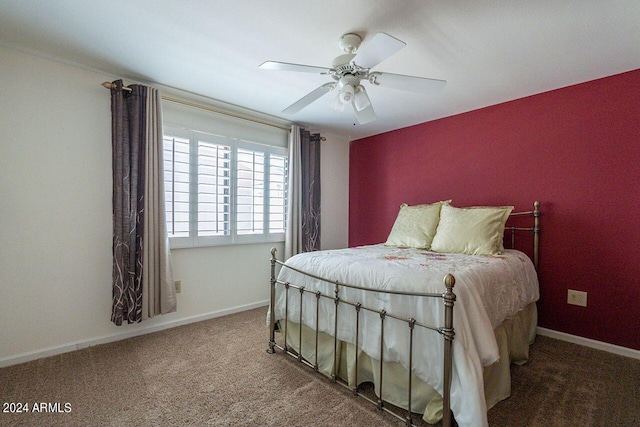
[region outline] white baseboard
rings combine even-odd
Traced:
[[[270,301],[266,300],[234,307],[213,312],[188,317],[149,327],[127,332],[117,333],[57,346],[45,348],[0,359],[0,368],[18,364],[42,358],[73,351],[101,344],[113,342],[168,329],[184,325],[240,312],[250,310],[256,308],[268,306]]]
[[[640,351],[620,346],[573,335],[566,333],[540,327],[537,327],[537,333],[540,335],[589,347],[640,360]]]

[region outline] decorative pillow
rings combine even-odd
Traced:
[[[389,246],[404,247],[409,247],[423,249],[429,249],[437,228],[439,222],[441,205],[450,204],[451,200],[430,204],[426,204],[410,206],[405,203],[402,204],[394,224],[385,245]]]
[[[500,253],[504,252],[505,249],[504,244],[504,231],[506,227],[506,223],[511,213],[514,208],[513,206],[474,206],[470,207],[467,207],[467,209],[490,208],[494,208],[504,209],[505,211],[504,217],[503,220],[503,229],[502,233],[503,235],[501,239],[500,240],[500,246],[499,251]]]
[[[487,254],[500,254],[506,221],[513,208],[512,206],[504,207],[482,207],[460,208],[445,205],[441,208],[439,224],[431,245],[431,250],[435,252],[460,253],[476,255]]]

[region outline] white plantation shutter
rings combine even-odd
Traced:
[[[188,138],[164,135],[164,170],[165,192],[165,204],[167,228],[169,237],[189,237],[190,185],[190,141]]]
[[[172,247],[183,247],[273,241],[283,241],[286,223],[287,173],[287,161],[286,150],[282,148],[236,140],[173,127],[165,126],[164,146],[165,150],[165,176],[167,223]]]
[[[197,204],[197,236],[225,236],[230,234],[231,230],[231,146],[218,144],[203,141],[198,141],[198,145]]]
[[[237,153],[236,201],[237,218],[236,221],[238,235],[253,234],[262,234],[264,230],[265,178],[265,153],[260,151],[253,151],[248,149],[238,148]]]
[[[284,233],[286,224],[287,177],[288,167],[287,156],[276,154],[270,154],[269,185],[269,233]]]

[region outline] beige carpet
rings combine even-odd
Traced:
[[[13,414],[0,412],[0,426],[51,426],[309,426],[398,426],[403,424],[289,358],[282,355],[267,355],[266,309],[262,308],[110,344],[102,345],[6,368],[0,369],[0,394],[2,403],[28,403],[31,410],[36,402],[43,402],[51,412]],[[530,364],[514,368],[512,397],[498,405],[488,413],[491,426],[640,426],[640,361],[630,359],[540,336],[532,348]]]

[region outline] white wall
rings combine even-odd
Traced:
[[[100,86],[101,81],[113,80],[113,76],[59,63],[0,47],[0,290],[0,367],[101,342],[105,342],[263,304],[268,298],[269,244],[172,250],[175,278],[182,281],[182,293],[178,294],[178,311],[137,324],[118,327],[110,322],[111,300],[111,143],[109,92]],[[348,178],[348,140],[329,136],[323,146],[322,244],[326,248],[347,247]]]

